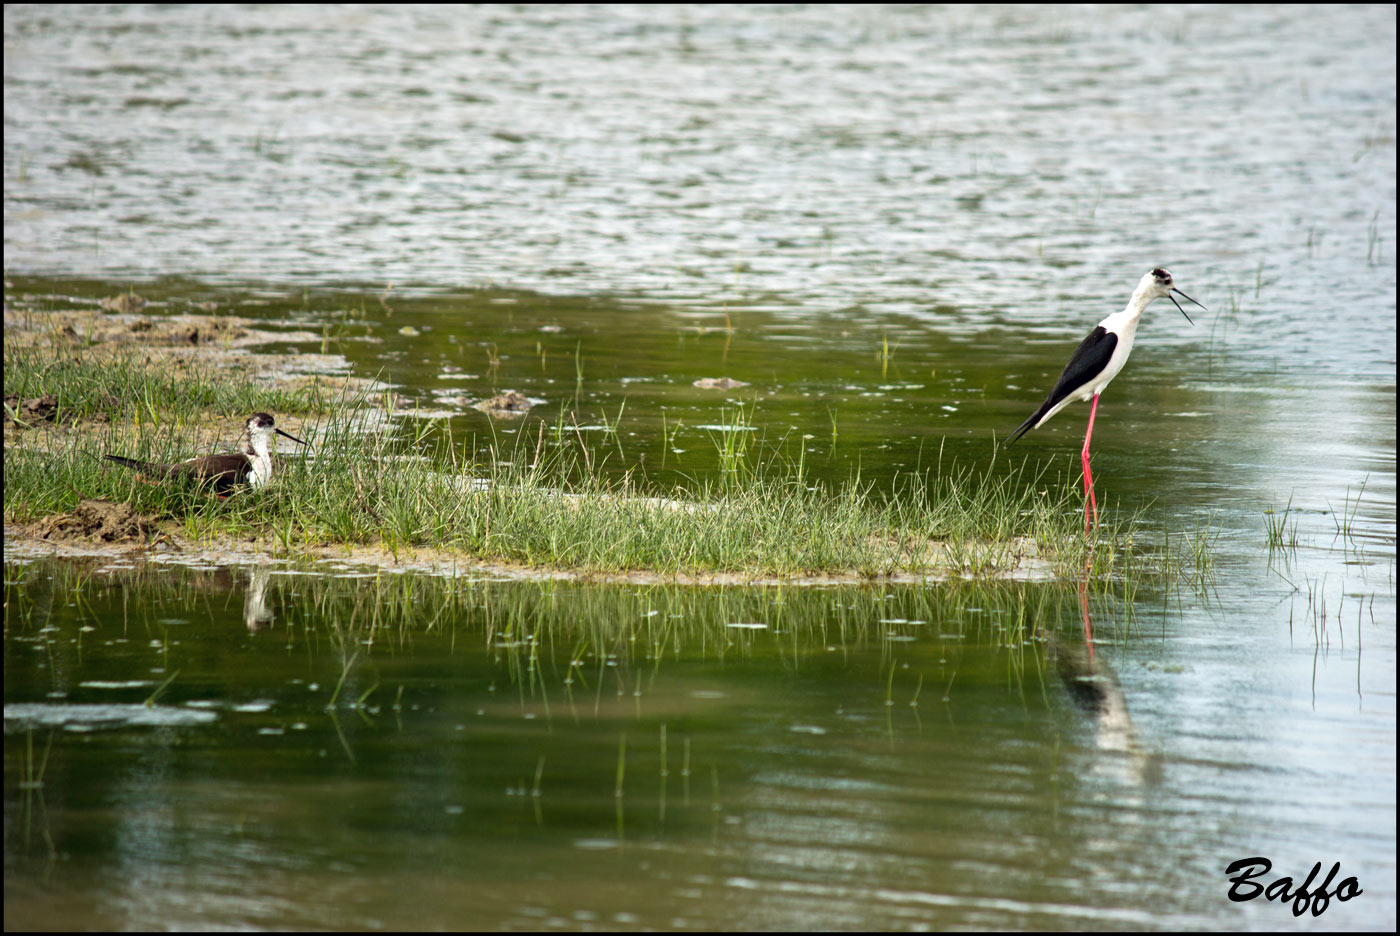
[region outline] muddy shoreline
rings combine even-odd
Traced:
[[[176,565],[284,565],[332,574],[352,567],[398,573],[411,572],[443,576],[524,580],[544,580],[594,584],[704,586],[796,586],[807,587],[939,583],[963,577],[953,573],[930,574],[896,573],[868,575],[854,570],[816,574],[765,575],[740,572],[664,573],[642,570],[610,572],[534,567],[513,563],[484,561],[469,555],[421,547],[400,549],[395,553],[378,546],[341,545],[306,546],[289,555],[262,543],[195,544],[173,534],[169,529],[159,531],[151,542],[126,541],[104,542],[78,536],[52,540],[39,536],[38,524],[4,524],[6,561],[54,558],[97,559]],[[1026,543],[1015,567],[993,576],[994,580],[1045,581],[1055,578],[1051,566],[1034,555],[1034,545]]]

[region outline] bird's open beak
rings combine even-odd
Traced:
[[[279,434],[299,444],[308,445],[306,442],[278,428],[274,430]]]
[[[1188,296],[1183,292],[1173,287],[1170,291],[1179,295],[1203,309],[1209,311],[1205,306]],[[1174,297],[1169,294],[1168,298],[1171,300],[1192,325],[1194,325],[1194,321],[1190,317],[1179,304]]]

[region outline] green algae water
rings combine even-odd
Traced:
[[[1335,817],[1314,812],[1331,794],[1300,782],[1288,802],[1258,798],[1224,822],[1200,822],[1228,788],[1269,788],[1278,769],[1214,750],[1226,737],[1202,738],[1157,698],[1182,695],[1212,706],[1211,674],[1229,654],[1160,652],[1176,618],[1130,621],[1110,595],[1091,596],[1095,638],[1144,689],[1129,701],[1112,666],[1089,663],[1077,589],[1072,585],[949,586],[942,588],[617,588],[269,567],[118,567],[92,562],[10,564],[7,575],[7,918],[15,925],[184,927],[215,919],[236,927],[627,928],[1055,926],[1210,926],[1220,882],[1200,864],[1201,851],[1295,848],[1298,835],[1335,833]],[[85,896],[52,916],[52,898],[75,889]],[[1291,832],[1258,838],[1280,814]],[[1141,877],[1132,890],[1116,885],[1126,871]]]

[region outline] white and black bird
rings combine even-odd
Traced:
[[[1077,348],[1051,392],[1040,407],[1010,435],[1006,444],[1010,445],[1031,429],[1039,427],[1072,402],[1093,400],[1081,456],[1085,497],[1086,535],[1089,530],[1091,506],[1095,525],[1098,517],[1090,465],[1090,443],[1099,396],[1124,366],[1132,349],[1139,321],[1147,306],[1156,299],[1165,297],[1172,301],[1190,324],[1195,324],[1171,294],[1176,294],[1204,309],[1203,305],[1174,287],[1172,275],[1166,269],[1156,268],[1143,276],[1125,308],[1104,318]]]
[[[272,474],[272,455],[277,434],[303,445],[307,443],[276,427],[274,417],[266,413],[254,413],[245,424],[245,436],[240,442],[237,451],[199,456],[171,464],[151,463],[109,454],[103,456],[108,460],[154,477],[167,478],[188,477],[210,487],[215,493],[226,494],[242,485],[257,488],[267,484]]]

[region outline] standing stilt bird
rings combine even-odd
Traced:
[[[1090,510],[1092,506],[1094,525],[1099,521],[1090,468],[1090,444],[1099,396],[1124,366],[1132,349],[1140,317],[1151,302],[1162,297],[1169,298],[1190,323],[1195,324],[1171,294],[1175,293],[1203,309],[1207,308],[1175,287],[1168,270],[1157,268],[1143,276],[1125,308],[1103,319],[1078,347],[1046,400],[1008,439],[1006,444],[1010,445],[1031,429],[1039,427],[1072,402],[1093,400],[1081,456],[1085,502],[1086,536],[1090,529]]]
[[[200,456],[171,464],[150,463],[108,454],[105,459],[155,477],[170,478],[185,476],[210,486],[215,493],[226,494],[242,484],[255,488],[268,484],[272,471],[272,454],[277,434],[303,445],[308,444],[276,427],[273,415],[255,412],[246,422],[245,437],[240,443],[238,451]]]

